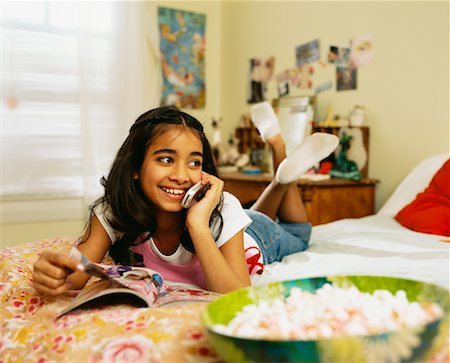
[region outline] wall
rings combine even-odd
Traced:
[[[34,241],[56,237],[61,237],[74,238],[82,234],[84,227],[84,220],[73,219],[75,220],[45,221],[15,224],[6,224],[0,225],[0,247],[4,247],[16,245]]]
[[[295,47],[314,39],[319,39],[322,59],[326,59],[327,48],[331,45],[346,46],[351,37],[370,32],[374,36],[375,60],[358,71],[357,90],[337,92],[331,89],[318,95],[318,120],[324,120],[328,106],[332,106],[335,112],[345,117],[355,104],[364,105],[368,112],[368,122],[371,132],[369,176],[380,179],[381,183],[377,187],[377,209],[381,206],[399,182],[414,165],[429,155],[449,151],[449,2],[364,2],[329,2],[233,1],[224,3],[223,10],[224,24],[222,53],[224,57],[222,72],[222,110],[227,129],[223,132],[228,135],[237,124],[240,115],[250,110],[246,100],[248,61],[254,57],[276,56],[275,74],[295,65]],[[334,76],[334,67],[316,68],[315,81],[331,80]],[[269,82],[269,99],[277,96],[274,82]]]

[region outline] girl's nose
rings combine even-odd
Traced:
[[[187,167],[186,167],[182,165],[178,165],[174,167],[172,173],[170,177],[171,179],[176,181],[180,184],[189,181],[189,176]]]

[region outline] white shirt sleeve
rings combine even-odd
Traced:
[[[117,231],[112,228],[109,224],[107,220],[108,213],[110,213],[108,209],[106,207],[104,203],[101,203],[96,206],[93,211],[96,216],[103,227],[106,231],[111,241],[111,244],[114,244],[117,239],[118,238]]]
[[[252,222],[251,218],[247,215],[238,199],[233,195],[227,192],[223,192],[224,198],[223,206],[221,212],[223,220],[223,227],[220,235],[216,242],[216,244],[219,248],[227,242],[231,238],[237,233],[241,230],[246,228]]]

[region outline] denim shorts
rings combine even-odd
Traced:
[[[311,223],[292,223],[278,222],[273,220],[266,215],[258,211],[245,209],[247,215],[252,219],[252,223],[246,228],[245,232],[249,234],[256,241],[260,248],[263,256],[264,264],[269,264],[276,261],[281,261],[287,255],[307,249],[309,240],[311,235]]]

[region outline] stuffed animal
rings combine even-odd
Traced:
[[[229,147],[227,152],[225,153],[224,158],[225,165],[233,165],[241,168],[248,164],[250,160],[250,156],[245,153],[240,153],[238,148],[240,140],[236,137],[231,134],[227,142]]]

